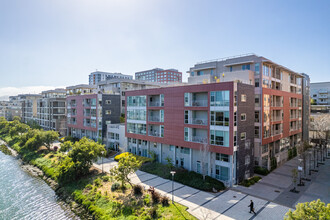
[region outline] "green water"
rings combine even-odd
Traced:
[[[56,220],[73,219],[79,219],[60,201],[58,199],[55,193],[42,179],[31,176],[30,174],[23,171],[20,166],[20,162],[14,157],[5,155],[0,151],[0,220],[19,220],[24,219],[28,220],[32,219],[45,220],[52,219]]]

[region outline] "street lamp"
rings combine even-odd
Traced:
[[[104,151],[101,151],[102,157],[102,175],[103,173],[103,161]]]
[[[174,171],[169,172],[171,173],[172,177],[172,204],[174,204],[174,174],[177,172]]]

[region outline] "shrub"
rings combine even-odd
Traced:
[[[161,200],[162,205],[164,206],[168,206],[169,204],[169,198],[167,196],[163,196]]]
[[[88,186],[87,184],[85,188],[89,190],[90,190],[94,187],[90,184],[88,184]]]
[[[124,158],[131,154],[132,153],[126,152],[120,154],[116,156],[115,156],[114,160],[118,162],[120,159],[120,158]]]
[[[120,188],[120,184],[116,182],[117,183],[113,183],[111,187],[111,191],[115,191],[119,189]]]
[[[146,194],[143,201],[146,206],[149,206],[150,204],[150,195],[148,194]]]
[[[266,176],[266,175],[270,174],[269,173],[268,169],[260,167],[261,166],[255,166],[254,169],[254,173]]]
[[[155,191],[151,194],[152,198],[153,204],[158,204],[161,200],[161,194],[158,192]]]
[[[158,217],[157,210],[157,206],[153,207],[152,207],[149,212],[149,215],[154,219],[156,219]]]
[[[246,179],[241,182],[240,185],[242,185],[246,187],[248,187],[255,184],[257,182],[262,178],[258,176],[254,176],[254,177],[249,178],[251,179]]]
[[[110,176],[103,176],[102,179],[104,182],[109,182],[110,180]]]
[[[6,147],[8,146],[2,145],[0,147],[0,152],[1,150],[4,154],[8,155],[12,155],[11,151]]]
[[[94,183],[94,185],[98,187],[102,185],[102,182],[100,178],[96,178],[98,179],[95,179],[93,183]]]
[[[135,196],[139,196],[143,194],[143,189],[141,185],[134,185],[133,187],[133,191]]]

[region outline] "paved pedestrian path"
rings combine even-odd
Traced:
[[[219,193],[212,193],[206,192],[175,182],[174,181],[173,189],[174,201],[189,208],[187,211],[199,219],[211,220],[220,219],[282,219],[289,208],[275,203],[272,203],[265,199],[242,192],[230,189]],[[152,185],[160,194],[168,196],[171,200],[172,196],[172,181],[138,170],[137,172],[129,176],[133,184],[139,184],[147,189]],[[103,160],[103,168],[105,172],[109,172],[110,168],[118,163],[111,159],[109,160]],[[256,215],[249,213],[249,208],[250,200],[254,200]],[[99,161],[93,165],[99,169],[102,169],[102,163]]]
[[[241,192],[285,206],[295,208],[297,203],[308,202],[319,199],[326,203],[330,203],[330,159],[326,159],[323,165],[321,165],[317,168],[318,172],[313,172],[309,176],[307,172],[306,178],[312,181],[303,181],[305,186],[297,186],[298,193],[293,193],[289,191],[293,188],[292,179],[292,169],[297,168],[299,163],[298,157],[296,157],[275,170],[266,176],[263,176],[261,180],[257,183],[249,187],[239,186],[235,186],[231,189]]]

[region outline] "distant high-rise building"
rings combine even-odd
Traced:
[[[115,79],[133,79],[133,76],[129,75],[125,75],[120,73],[112,73],[96,71],[94,72],[92,72],[89,76],[89,85],[96,85],[98,82],[106,80]]]
[[[166,70],[159,68],[154,68],[154,69],[137,72],[135,74],[135,78],[136,80],[140,80],[152,82],[167,83],[180,82],[181,84],[182,80],[182,73],[175,69],[166,69]]]

